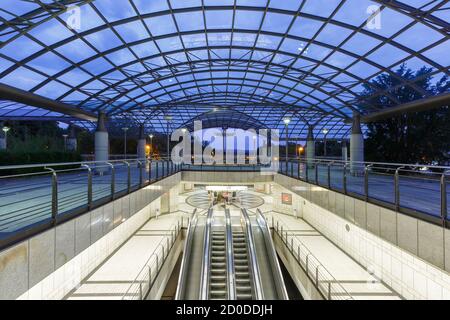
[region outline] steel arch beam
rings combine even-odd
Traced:
[[[72,105],[67,104],[40,96],[26,91],[9,86],[4,84],[0,84],[0,99],[5,100],[13,101],[36,107],[58,112],[80,119],[80,120],[97,121],[97,116],[93,113],[83,110]]]
[[[450,93],[447,93],[424,99],[418,100],[408,103],[404,104],[394,107],[390,107],[378,112],[367,115],[361,117],[361,121],[367,123],[374,122],[400,114],[414,112],[427,111],[432,109],[446,106],[450,106]]]

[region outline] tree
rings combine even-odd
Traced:
[[[407,163],[428,163],[435,162],[442,163],[448,160],[448,153],[450,149],[450,116],[449,107],[445,106],[427,111],[406,113],[368,124],[368,130],[366,142],[366,160],[373,161]],[[395,104],[384,95],[375,95],[377,91],[385,89],[401,103],[406,103],[423,98],[418,91],[407,85],[392,89],[401,83],[396,77],[383,73],[370,82],[373,86],[365,85],[364,95],[372,106],[382,106],[387,108]],[[447,76],[443,76],[440,80],[435,81],[430,74],[433,69],[424,67],[415,72],[403,64],[395,71],[397,75],[412,82],[417,86],[430,93],[436,95],[450,91],[450,82]],[[418,81],[414,81],[418,77],[422,77]]]

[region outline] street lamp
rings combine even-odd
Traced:
[[[150,159],[152,159],[153,151],[153,139],[154,135],[152,134],[149,135],[150,141]]]
[[[283,121],[286,127],[285,130],[286,143],[285,154],[285,158],[286,172],[287,174],[288,166],[288,125],[290,124],[291,120],[290,118],[284,118]]]
[[[130,129],[127,127],[123,127],[122,129],[124,132],[124,159],[126,159],[127,151],[127,131]]]
[[[9,130],[10,132],[10,127],[4,126],[3,126],[2,130],[4,131],[5,135],[5,149],[7,149],[7,134]]]
[[[67,141],[68,135],[66,134],[61,135],[63,136],[64,140],[64,151],[67,151]]]
[[[329,132],[329,130],[327,129],[323,129],[323,131],[322,131],[324,135],[324,157],[328,156],[327,155],[327,135]]]

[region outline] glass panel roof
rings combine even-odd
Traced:
[[[450,5],[448,1],[286,0],[67,0],[30,1],[2,0],[0,7],[0,83],[64,102],[90,112],[105,111],[111,118],[125,118],[137,123],[145,123],[149,130],[166,131],[165,115],[173,115],[172,127],[184,125],[195,118],[204,117],[219,107],[222,118],[214,117],[216,125],[227,113],[237,127],[249,123],[284,129],[282,118],[292,116],[291,135],[306,137],[308,125],[313,125],[318,136],[325,126],[336,139],[344,138],[349,132],[348,122],[354,111],[365,114],[387,107],[370,105],[362,94],[363,87],[370,86],[375,94],[384,96],[390,107],[399,104],[391,94],[397,87],[407,85],[417,91],[418,97],[425,98],[433,93],[424,92],[416,83],[421,77],[406,82],[394,71],[403,63],[416,70],[426,65],[435,77],[449,75],[449,32]],[[3,100],[0,110],[2,120],[11,115],[25,118],[40,109]],[[399,80],[388,90],[373,88],[370,80],[381,74],[389,74]],[[41,109],[42,114],[91,128],[94,124]],[[238,115],[249,121],[238,121]]]

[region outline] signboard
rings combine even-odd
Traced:
[[[282,192],[281,197],[282,204],[288,205],[292,205],[292,194],[287,193],[283,193]]]

